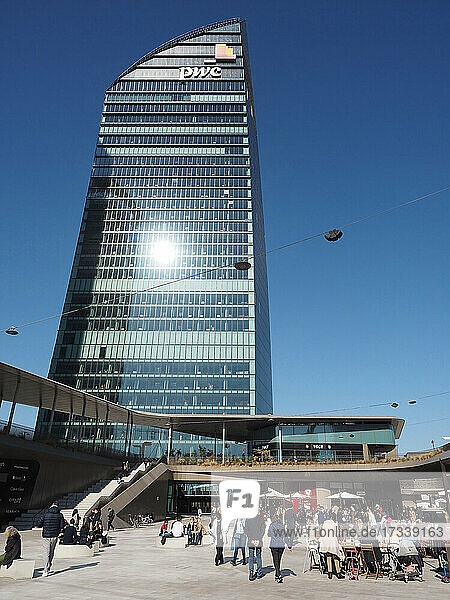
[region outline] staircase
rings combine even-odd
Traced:
[[[72,493],[65,496],[59,500],[59,506],[63,515],[65,520],[69,522],[72,516],[72,513],[75,508],[78,510],[82,521],[86,515],[102,496],[110,496],[120,485],[117,480],[101,480],[80,493]]]
[[[129,473],[129,475],[120,479],[105,480],[101,480],[93,484],[84,491],[68,494],[58,500],[59,506],[65,519],[69,522],[75,507],[80,515],[81,519],[98,504],[103,504],[125,489],[131,484],[141,477],[151,466],[143,462]],[[21,531],[33,528],[35,519],[41,513],[43,509],[34,509],[24,512],[10,524]]]
[[[115,527],[130,527],[130,523],[126,520],[126,514],[129,509],[142,494],[150,492],[153,485],[167,479],[167,475],[170,470],[166,462],[165,457],[163,457],[134,481],[130,481],[130,485],[103,504],[102,509],[102,513],[104,516],[109,508],[113,508],[115,512]],[[159,507],[160,514],[155,516],[158,520],[165,516],[166,505],[164,508]],[[147,512],[149,508],[148,497],[144,502]]]
[[[20,531],[32,529],[34,520],[41,511],[41,509],[32,509],[34,510],[29,510],[19,516],[12,522],[7,524],[14,526]]]

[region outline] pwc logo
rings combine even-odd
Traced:
[[[222,70],[220,67],[216,66],[211,67],[207,66],[200,67],[194,66],[181,66],[180,69],[179,79],[183,80],[188,79],[204,79],[209,76],[213,78],[220,78],[222,74]]]

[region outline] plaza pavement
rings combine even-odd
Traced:
[[[153,545],[159,529],[157,525],[143,528],[116,531],[111,534],[111,546],[90,559],[58,559],[54,561],[52,576],[42,578],[41,531],[23,531],[23,558],[37,558],[34,580],[23,581],[0,578],[0,599],[5,600],[89,600],[137,600],[153,598],[168,600],[192,600],[252,599],[277,600],[281,598],[315,600],[333,598],[341,600],[357,600],[381,598],[388,600],[441,600],[450,594],[450,584],[442,584],[430,567],[426,566],[424,574],[425,582],[390,581],[386,578],[375,580],[362,578],[358,581],[329,579],[316,571],[303,574],[304,550],[297,546],[292,553],[286,550],[283,557],[283,585],[274,582],[270,551],[265,547],[263,555],[264,578],[252,582],[248,582],[248,568],[241,565],[234,567],[227,563],[216,568],[213,562],[214,546],[173,549]],[[225,558],[230,561],[230,552],[226,551]],[[427,563],[435,565],[436,561],[427,559]]]

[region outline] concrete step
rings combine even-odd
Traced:
[[[143,474],[146,468],[142,463],[120,481],[115,478],[110,480],[104,479],[92,484],[83,491],[70,493],[60,498],[58,501],[62,513],[65,519],[69,521],[72,515],[72,510],[76,507],[82,519],[101,498],[109,498],[118,488],[135,480],[139,474]],[[41,512],[41,509],[34,509],[22,514],[15,520],[14,524],[19,530],[31,529],[37,513]]]

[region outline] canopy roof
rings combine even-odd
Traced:
[[[88,393],[31,373],[13,366],[0,362],[0,396],[1,400],[92,418],[102,420],[107,419],[110,423],[123,424],[131,422],[135,425],[164,428],[171,427],[176,431],[209,437],[222,437],[224,424],[228,441],[244,442],[252,439],[253,433],[265,427],[274,427],[278,425],[292,425],[310,423],[340,422],[365,423],[387,422],[393,426],[395,437],[399,439],[405,420],[395,417],[385,416],[287,415],[240,415],[218,414],[165,414],[140,411],[121,406]]]

